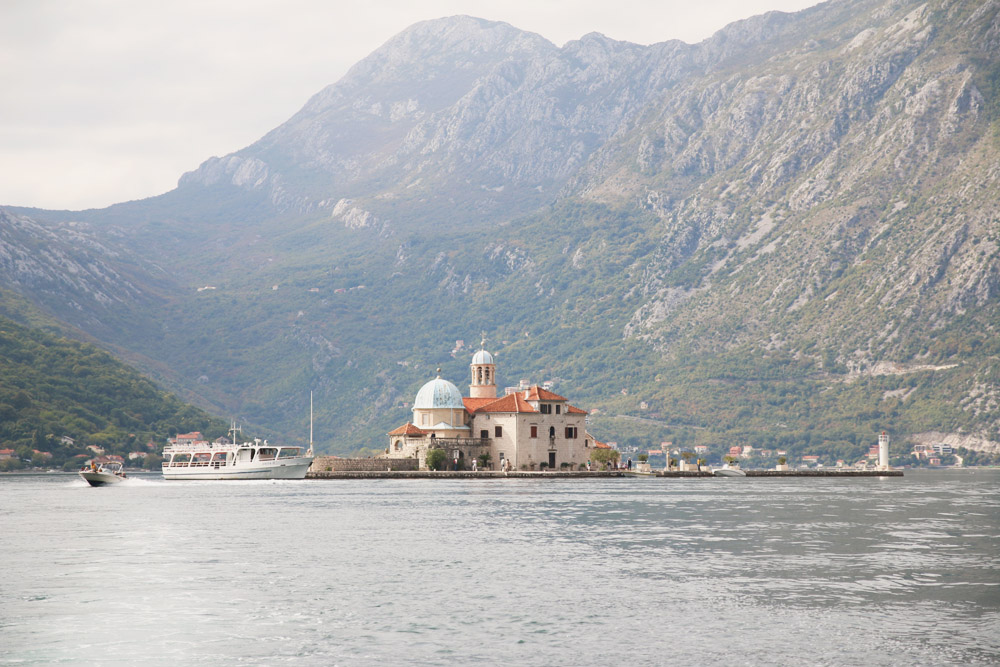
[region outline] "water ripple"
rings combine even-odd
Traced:
[[[1000,561],[998,557],[1000,472],[944,472],[889,479],[635,480],[534,480],[166,483],[152,476],[107,489],[91,489],[59,475],[0,477],[1,562],[6,566],[0,606],[4,664],[83,662],[102,646],[121,664],[405,664],[646,665],[795,665],[996,664],[1000,659]]]

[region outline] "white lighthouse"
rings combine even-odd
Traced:
[[[884,431],[879,435],[878,442],[878,470],[889,470],[889,437]]]

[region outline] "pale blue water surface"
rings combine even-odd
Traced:
[[[91,488],[77,478],[61,474],[0,476],[0,663],[7,664],[325,665],[466,664],[561,665],[983,665],[1000,663],[1000,470],[908,472],[904,478],[508,480],[411,480],[167,482],[153,475],[111,487]]]

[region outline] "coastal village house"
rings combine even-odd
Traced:
[[[483,454],[488,454],[491,466],[498,469],[508,466],[511,470],[574,467],[586,464],[595,443],[585,429],[586,411],[570,405],[566,398],[536,385],[509,389],[505,396],[497,397],[496,365],[493,356],[482,348],[474,354],[470,367],[470,396],[464,397],[455,385],[439,376],[422,386],[412,406],[413,420],[388,433],[389,445],[382,457],[393,459],[417,459],[421,468],[425,468],[427,452],[435,448],[444,450],[451,467],[457,462],[466,469]]]

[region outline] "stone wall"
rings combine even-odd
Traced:
[[[360,471],[414,471],[419,469],[418,459],[414,458],[393,459],[383,458],[344,458],[332,456],[320,456],[315,458],[308,472],[323,472],[330,471],[337,472]]]

